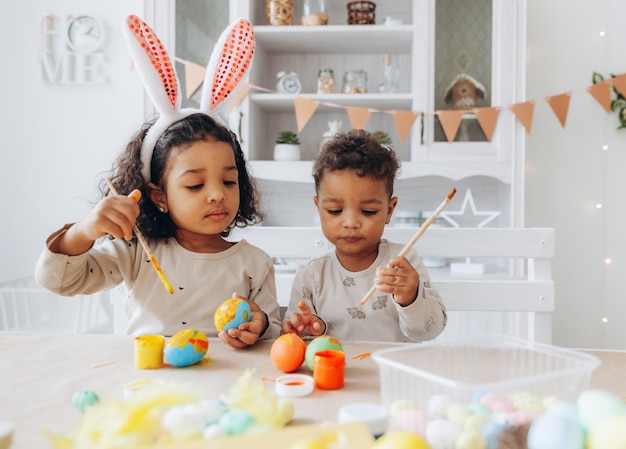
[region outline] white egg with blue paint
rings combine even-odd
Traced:
[[[578,420],[573,419],[565,414],[555,413],[551,413],[547,411],[536,418],[530,425],[527,437],[527,441],[528,449],[585,449],[585,433]]]

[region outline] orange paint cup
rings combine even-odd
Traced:
[[[315,387],[328,390],[339,389],[344,386],[344,375],[346,362],[344,352],[339,350],[323,350],[315,353],[313,361],[313,374]]]
[[[135,352],[135,367],[141,369],[151,369],[163,367],[163,362],[164,336],[160,335],[142,335],[135,338],[134,348]]]

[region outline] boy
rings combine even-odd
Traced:
[[[404,246],[381,239],[385,225],[389,223],[398,200],[392,193],[399,163],[393,151],[380,145],[371,134],[361,129],[338,134],[326,144],[315,160],[313,167],[316,195],[313,199],[320,216],[322,230],[326,238],[335,246],[334,250],[299,267],[292,286],[290,302],[282,328],[283,333],[294,332],[302,336],[331,335],[339,340],[418,341],[433,339],[444,330],[447,319],[445,307],[437,290],[431,287],[429,274],[414,248],[404,257],[397,257]],[[377,292],[362,306],[360,301],[375,283]]]

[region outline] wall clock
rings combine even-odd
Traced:
[[[302,86],[297,74],[295,72],[291,72],[287,73],[282,71],[277,74],[278,81],[277,84],[277,91],[283,93],[292,94],[296,94],[300,93]]]
[[[105,30],[102,22],[95,17],[88,15],[81,15],[76,17],[71,18],[67,26],[67,38],[68,46],[74,51],[81,53],[89,53],[98,50],[103,44],[105,37]]]

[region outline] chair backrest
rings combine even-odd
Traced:
[[[108,291],[92,295],[78,295],[74,297],[64,297],[53,293],[38,285],[33,275],[0,281],[0,331],[39,332],[64,333],[109,333],[113,327],[113,308],[108,299]]]
[[[433,283],[441,293],[449,313],[449,325],[440,338],[450,338],[472,334],[496,332],[551,343],[551,321],[555,303],[551,266],[555,248],[555,233],[553,228],[441,228],[431,227],[414,246],[427,264]],[[244,229],[236,235],[263,249],[277,260],[304,259],[319,256],[332,249],[332,245],[325,239],[319,227],[268,227],[258,226]],[[408,242],[418,229],[412,228],[387,227],[384,237],[399,243]],[[282,283],[289,285],[294,271],[277,271],[277,287]],[[282,297],[279,287],[279,302],[285,306],[289,298]]]

